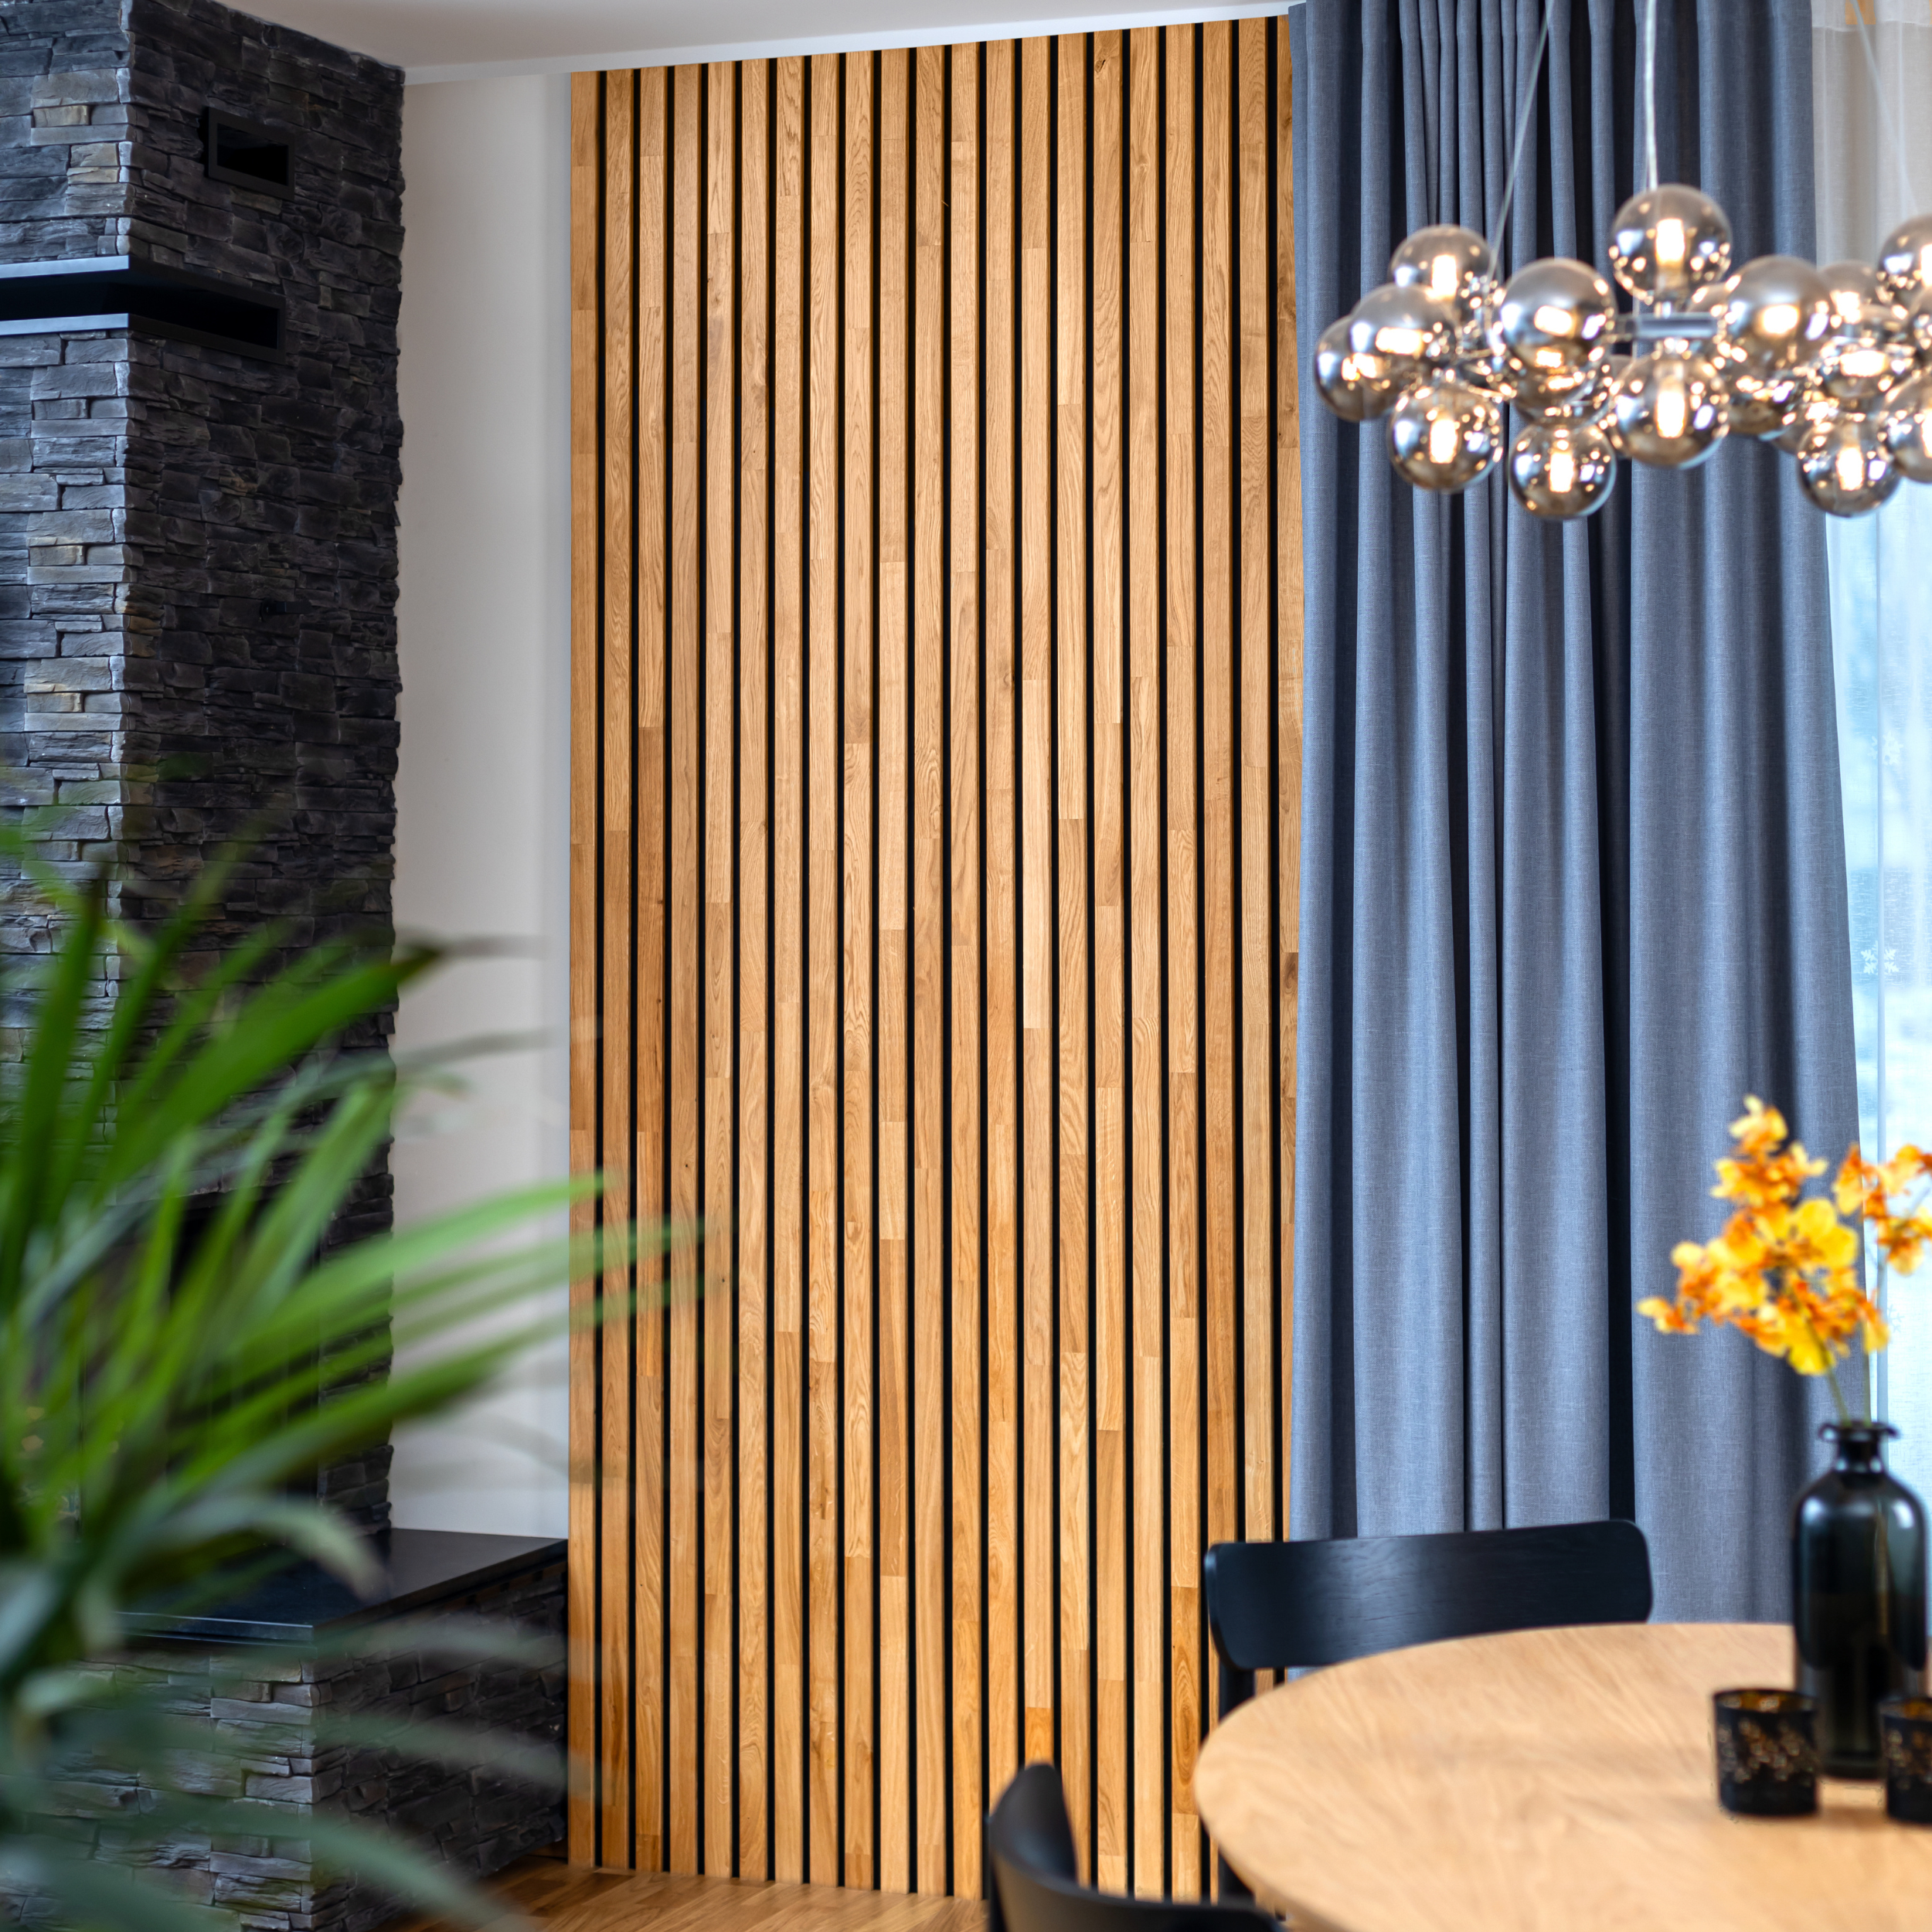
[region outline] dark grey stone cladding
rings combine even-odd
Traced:
[[[137,876],[123,910],[146,916],[231,840],[250,839],[210,942],[272,918],[286,922],[291,946],[342,931],[390,934],[396,739],[396,520],[401,435],[396,375],[401,239],[400,71],[205,0],[0,0],[0,260],[133,253],[280,292],[287,304],[287,359],[280,365],[130,332],[0,337],[0,757],[26,802],[53,808],[42,852],[63,869],[118,855]],[[207,178],[199,117],[209,103],[291,135],[294,192],[286,199]],[[0,912],[0,966],[47,943],[32,894],[16,889]],[[379,1452],[331,1489],[366,1522],[386,1519],[386,1458]],[[386,1172],[369,1177],[341,1231],[352,1235],[388,1225]]]
[[[298,1652],[251,1651],[247,1676],[214,1675],[205,1652],[155,1649],[121,1668],[165,1676],[174,1708],[186,1716],[206,1718],[233,1753],[220,1773],[226,1791],[259,1804],[262,1823],[256,1837],[218,1843],[143,1837],[139,1781],[94,1770],[76,1779],[72,1805],[53,1825],[78,1855],[168,1868],[189,1900],[216,1908],[240,1932],[367,1932],[395,1917],[394,1901],[349,1876],[318,1880],[302,1822],[312,1810],[352,1815],[405,1834],[463,1873],[482,1878],[563,1835],[560,1796],[493,1770],[457,1770],[396,1753],[319,1743],[313,1733],[316,1712],[362,1713],[400,1726],[427,1719],[536,1743],[561,1767],[566,1696],[560,1647],[565,1628],[565,1569],[556,1564],[498,1581],[423,1614],[478,1616],[558,1641],[560,1662],[552,1668],[438,1658],[431,1648],[405,1648],[383,1658],[318,1658]]]

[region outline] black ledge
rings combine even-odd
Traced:
[[[129,328],[171,339],[278,362],[284,360],[285,304],[273,292],[127,255],[104,255],[49,261],[0,263],[0,336],[66,331]]]
[[[568,1548],[566,1539],[396,1528],[373,1533],[369,1540],[384,1574],[374,1595],[362,1598],[342,1580],[310,1560],[294,1564],[245,1590],[233,1600],[194,1615],[135,1614],[127,1620],[139,1641],[303,1645],[327,1632],[421,1611],[465,1596],[487,1585],[563,1562]]]

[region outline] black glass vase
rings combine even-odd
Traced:
[[[1819,1434],[1837,1445],[1833,1466],[1799,1495],[1793,1515],[1792,1569],[1797,1689],[1817,1699],[1817,1741],[1825,1774],[1845,1778],[1876,1778],[1883,1769],[1879,1700],[1893,1694],[1923,1696],[1927,1662],[1927,1536],[1925,1511],[1916,1494],[1887,1472],[1883,1440],[1897,1433],[1887,1424],[1859,1422],[1825,1424]]]

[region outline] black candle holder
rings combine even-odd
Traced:
[[[1812,1815],[1818,1808],[1818,1753],[1816,1739],[1816,1699],[1803,1693],[1776,1689],[1740,1688],[1717,1692],[1713,1697],[1719,1800],[1724,1809],[1736,1815],[1757,1817],[1791,1817]]]
[[[1894,1820],[1912,1824],[1932,1824],[1932,1699],[1899,1695],[1882,1699],[1879,1708],[1886,1812]]]

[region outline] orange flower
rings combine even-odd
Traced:
[[[1713,1193],[1736,1207],[1721,1233],[1706,1243],[1681,1243],[1671,1253],[1679,1277],[1675,1298],[1647,1298],[1638,1309],[1663,1332],[1695,1333],[1704,1321],[1733,1327],[1804,1375],[1826,1373],[1856,1340],[1869,1353],[1886,1347],[1886,1325],[1864,1288],[1857,1233],[1840,1215],[1862,1214],[1887,1262],[1908,1273],[1932,1244],[1932,1212],[1893,1215],[1889,1200],[1917,1179],[1932,1180],[1932,1157],[1910,1148],[1881,1168],[1864,1162],[1854,1146],[1835,1179],[1832,1198],[1801,1198],[1805,1184],[1825,1171],[1789,1133],[1782,1114],[1752,1096],[1730,1130],[1736,1151],[1715,1163],[1719,1182]]]

